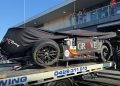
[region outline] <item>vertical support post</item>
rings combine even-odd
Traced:
[[[66,65],[67,69],[69,66],[69,62],[67,60]]]

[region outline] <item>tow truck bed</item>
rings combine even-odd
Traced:
[[[48,82],[62,79],[71,77],[80,75],[89,73],[99,71],[110,67],[114,64],[111,62],[101,63],[97,63],[91,62],[93,63],[86,63],[72,64],[67,67],[65,66],[50,67],[42,69],[41,68],[33,69],[28,69],[17,71],[11,70],[11,67],[6,67],[0,68],[0,86],[6,86],[22,84],[30,86],[31,85],[39,84]]]

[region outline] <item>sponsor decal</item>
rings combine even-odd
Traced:
[[[97,42],[87,42],[85,43],[78,43],[78,47],[77,45],[78,50],[82,50],[86,49],[95,48],[93,49],[97,48]]]
[[[0,80],[0,86],[8,86],[12,85],[21,84],[27,82],[27,77],[26,76],[22,76],[20,77],[12,78],[4,79]]]
[[[69,57],[70,56],[70,52],[67,50],[66,49],[64,53],[65,57]]]
[[[68,43],[66,43],[69,47],[70,52],[75,53],[76,53],[77,49],[80,50],[91,49],[95,48],[94,49],[98,48],[98,46],[97,41],[90,41],[82,42],[82,41],[77,43],[77,46],[75,46],[75,39],[66,39],[64,40]]]
[[[69,49],[71,53],[76,53],[77,51],[76,46],[70,46],[70,49]]]
[[[20,45],[13,40],[8,38],[6,39],[8,43],[8,44],[12,44],[18,47],[20,47]]]

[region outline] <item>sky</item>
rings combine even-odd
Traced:
[[[15,26],[17,24],[22,22],[23,20],[24,22],[24,0],[0,0],[0,40],[2,39],[8,29],[9,28]],[[27,19],[40,13],[52,7],[56,6],[56,5],[64,2],[64,0],[25,0],[25,18]]]

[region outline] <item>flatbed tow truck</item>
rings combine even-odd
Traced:
[[[59,66],[44,68],[40,69],[42,68],[36,68],[32,69],[31,67],[29,70],[29,68],[22,70],[17,71],[13,70],[12,71],[12,67],[0,67],[0,86],[74,86],[74,85],[78,86],[75,79],[78,78],[85,78],[86,75],[92,75],[90,76],[94,78],[95,74],[96,74],[95,72],[99,71],[112,67],[114,65],[113,62],[95,63],[97,62],[91,62],[87,63],[83,63],[71,64],[64,66]]]
[[[96,72],[99,71],[112,67],[114,64],[113,62],[109,62],[110,58],[112,55],[112,47],[109,41],[105,40],[106,39],[111,38],[116,36],[116,33],[95,33],[87,31],[79,30],[74,30],[66,32],[62,32],[56,35],[55,34],[54,32],[47,32],[40,29],[39,30],[34,28],[11,28],[13,29],[9,29],[7,34],[3,39],[1,43],[1,55],[0,55],[3,60],[4,61],[8,60],[14,62],[15,60],[17,64],[13,64],[11,63],[7,64],[10,66],[11,65],[12,66],[8,68],[6,63],[0,65],[0,86],[30,86],[36,86],[34,85],[43,86],[75,86],[73,85],[79,86],[77,83],[78,80],[89,78],[94,78],[97,76]],[[19,40],[14,36],[18,33],[19,33]],[[35,41],[35,39],[41,37],[41,33],[43,38],[37,39],[39,41]],[[52,37],[50,38],[44,39],[46,38],[46,34],[50,34],[47,37]],[[57,37],[56,41],[55,41],[51,39],[55,37]],[[91,40],[87,37],[92,37],[92,39]],[[101,58],[102,62],[101,61],[97,61],[95,60],[100,60]],[[36,36],[36,34],[37,33],[40,35]],[[34,34],[30,34],[34,32],[36,33]],[[81,36],[80,33],[84,33]],[[53,64],[57,64],[55,65],[53,67]],[[15,32],[18,31],[22,30],[19,32]],[[102,38],[105,38],[103,41]],[[99,39],[101,40],[96,40]],[[85,60],[86,62],[83,61]],[[93,60],[95,61],[90,61]],[[35,66],[37,65],[38,67]],[[43,66],[45,67],[40,67]]]

